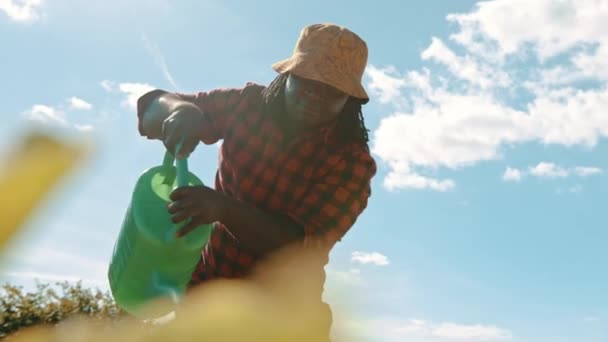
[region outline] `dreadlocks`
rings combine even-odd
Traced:
[[[337,119],[337,133],[341,142],[354,142],[366,145],[368,142],[368,130],[365,125],[360,100],[353,97],[349,97],[341,113]],[[285,113],[284,90],[289,73],[284,73],[277,76],[263,91],[263,101],[266,106],[267,112],[280,122],[284,122],[285,118],[284,111]]]

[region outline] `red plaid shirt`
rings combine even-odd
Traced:
[[[299,136],[283,148],[284,133],[279,124],[270,116],[264,113],[261,92],[265,87],[248,82],[245,87],[236,89],[221,89],[179,96],[197,105],[205,115],[206,123],[201,129],[201,140],[207,145],[223,140],[219,155],[219,166],[215,181],[215,189],[270,212],[287,215],[301,225],[305,230],[304,248],[319,248],[325,255],[345,235],[365,208],[371,192],[370,182],[376,171],[376,165],[367,148],[359,144],[339,144],[334,138],[334,127],[330,126]],[[244,276],[251,268],[259,257],[250,252],[235,239],[221,223],[217,223],[209,244],[203,249],[201,261],[192,277],[192,284],[218,277],[230,278]],[[150,92],[139,99],[138,110],[140,115],[154,94]]]

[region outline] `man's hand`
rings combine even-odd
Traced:
[[[169,93],[156,94],[161,91],[156,91],[156,93],[151,93],[149,96],[157,95],[155,99],[151,101],[143,115],[141,121],[142,134],[150,139],[162,140],[166,148],[173,153],[180,159],[188,156],[194,151],[200,140],[199,133],[202,127],[205,123],[204,115],[196,105],[184,100],[173,94]],[[180,150],[176,151],[176,145],[181,142],[182,144]]]
[[[292,243],[302,242],[304,235],[304,228],[285,215],[267,212],[262,209],[231,197],[206,186],[193,186],[176,188],[169,197],[173,202],[169,204],[168,210],[172,217],[172,222],[177,223],[191,218],[191,221],[176,233],[177,238],[183,236],[202,224],[207,224],[220,221],[229,231],[246,249],[255,254],[261,256]]]
[[[189,103],[183,102],[163,121],[162,128],[163,143],[168,150],[174,152],[178,159],[188,157],[194,151],[200,140],[199,134],[204,124],[204,118],[202,112],[194,105]],[[176,151],[176,145],[182,141],[180,150]]]
[[[190,219],[192,220],[176,233],[177,237],[183,236],[202,224],[207,224],[222,220],[227,209],[229,199],[224,195],[206,186],[192,186],[190,187],[180,187],[176,189],[171,193],[170,198],[173,202],[168,205],[168,211],[172,216],[172,222],[177,223]]]

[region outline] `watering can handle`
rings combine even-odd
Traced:
[[[176,164],[177,186],[180,187],[188,185],[188,175],[189,175],[187,158],[178,159],[176,160],[175,156],[168,150],[167,150],[164,157],[163,162],[163,166],[167,167],[172,165],[175,159]],[[176,150],[179,150],[183,142],[179,142],[176,146]]]

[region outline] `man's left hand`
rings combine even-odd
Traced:
[[[190,218],[192,220],[176,233],[177,237],[183,236],[202,224],[208,224],[217,221],[221,221],[228,204],[228,198],[224,195],[206,186],[202,185],[198,186],[180,187],[176,189],[171,193],[170,198],[173,202],[168,205],[168,211],[172,216],[172,222],[178,223]]]

